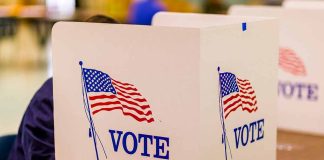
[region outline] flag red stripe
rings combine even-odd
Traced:
[[[89,96],[89,100],[106,99],[104,98],[111,99],[112,99],[116,97],[115,95],[108,95],[110,96],[106,95],[98,95],[94,96]]]
[[[251,95],[255,93],[254,90],[250,91],[251,92],[240,90],[240,93],[245,94],[251,94]]]
[[[287,68],[283,69],[283,70],[293,74],[296,75],[305,75],[307,74],[303,71],[296,70],[294,69]]]
[[[280,63],[278,64],[283,65],[288,64],[294,67],[299,68],[304,68],[304,67],[303,63],[302,65],[300,61],[294,61],[288,60],[286,61],[282,60],[278,62]]]
[[[224,105],[225,105],[229,102],[238,97],[239,97],[239,96],[238,92],[237,94],[233,95],[225,100],[224,101]]]
[[[125,87],[121,86],[116,83],[112,82],[113,85],[117,86],[122,89],[124,90],[131,91],[139,91],[135,88],[131,87]]]
[[[281,66],[281,68],[285,71],[290,73],[294,75],[299,75],[303,76],[306,75],[306,70],[302,69],[296,69],[295,67],[287,66]]]
[[[139,102],[147,102],[145,98],[134,98],[130,96],[127,96],[120,92],[117,94],[125,98],[132,99]]]
[[[287,57],[298,58],[296,54],[291,52],[280,52],[282,53],[278,56],[283,57]]]
[[[240,95],[241,99],[242,98],[248,99],[253,101],[254,99],[255,101],[256,96],[251,97],[251,96]]]
[[[133,107],[130,107],[126,105],[122,104],[118,101],[110,101],[108,102],[101,102],[95,103],[91,105],[91,108],[94,108],[99,106],[103,106],[116,105],[121,105],[121,107],[126,108],[130,110],[132,110],[141,115],[146,115],[144,116],[152,115],[152,112],[150,110],[146,113],[144,113],[144,111],[139,110]]]
[[[114,79],[112,79],[112,81],[125,86],[129,85],[130,86],[135,86],[133,85],[128,83],[124,83],[116,80]]]
[[[252,107],[256,105],[257,103],[257,101],[256,101],[253,103],[246,101],[242,101],[244,100],[240,101],[244,104],[246,104]]]
[[[237,100],[225,107],[224,112],[225,110],[225,112],[233,106],[234,106],[239,103],[240,105],[241,103],[241,99],[237,99]]]
[[[108,96],[109,95],[99,95],[95,96],[89,96],[89,100],[106,99],[105,98],[109,99],[116,98],[112,95]],[[133,98],[129,96],[126,96],[120,93],[117,94],[125,98],[132,99],[138,102],[147,102],[146,99],[142,98]]]
[[[125,94],[127,94],[133,96],[137,95],[138,96],[142,96],[140,93],[136,92],[127,92],[120,89],[118,88],[120,87],[115,87],[116,90]]]
[[[150,108],[150,106],[148,105],[139,105],[138,103],[127,100],[126,99],[117,97],[118,100],[123,101],[129,104],[136,105],[134,106],[138,106],[144,110],[148,108]]]
[[[237,78],[237,80],[241,82],[245,82],[249,80],[245,80]]]
[[[294,70],[299,70],[305,72],[305,70],[304,66],[300,66],[295,64],[291,64],[288,62],[283,64],[278,64],[282,67],[287,68]]]
[[[247,90],[252,89],[252,86],[246,87],[246,88],[239,86],[240,88],[240,90]]]
[[[280,67],[285,67],[289,68],[296,69],[304,70],[304,66],[302,66],[288,62],[286,63],[287,62],[283,63],[279,63]]]
[[[282,58],[286,58],[289,59],[287,58],[292,59],[298,59],[299,61],[299,59],[296,55],[289,53],[282,53],[282,55],[281,53],[279,57]]]
[[[295,57],[296,58],[297,57],[298,58],[296,54],[291,51],[289,52],[280,52],[280,55],[278,56],[283,57]]]
[[[306,74],[306,71],[304,69],[287,66],[285,66],[283,67],[282,65],[282,69],[289,72],[293,72],[302,74]]]
[[[293,63],[298,64],[302,63],[300,59],[296,57],[291,58],[293,57],[280,57],[279,63],[280,62],[295,62]]]
[[[249,113],[256,112],[258,109],[258,107],[252,108],[252,109],[247,107],[243,107],[242,110],[244,111],[248,111]]]
[[[100,98],[102,99],[107,98],[111,99],[116,98],[121,101],[123,101],[129,104],[130,104],[141,107],[143,109],[149,108],[149,106],[147,105],[141,105],[135,102],[127,100],[127,99],[119,97],[119,95],[116,95],[118,96],[111,94],[113,95],[108,95],[110,96],[106,95],[93,96],[89,96],[89,100],[96,100]],[[146,101],[144,98],[143,100],[144,104]]]
[[[116,107],[112,108],[103,108],[96,110],[92,112],[93,114],[94,115],[102,111],[109,111],[116,110],[118,109],[122,111],[123,115],[127,116],[131,116],[132,117],[139,122],[141,122],[145,121],[149,123],[154,122],[154,118],[149,118],[151,119],[137,117],[137,116],[133,114],[128,112],[124,112],[122,108],[123,107]]]
[[[123,98],[121,98],[115,95],[111,95],[112,98],[116,98],[120,101],[126,102],[126,103],[137,106],[144,110],[148,108],[150,108],[150,106],[148,105],[140,105],[137,103],[127,100]],[[103,102],[97,102],[99,103],[94,103],[93,106],[93,107],[97,107],[96,106],[95,104],[101,103]],[[89,98],[91,98],[90,96]],[[92,108],[92,105],[91,106]]]
[[[242,107],[242,104],[239,104],[239,105],[233,108],[226,114],[225,115],[225,120],[229,115],[230,113],[236,111],[238,109],[236,108]]]
[[[250,86],[252,84],[250,82],[242,83],[238,81],[238,84],[242,86]]]
[[[252,100],[252,101],[256,99],[256,96],[250,97],[252,96],[248,96],[236,94],[237,95],[234,95],[228,98],[224,101],[224,105],[228,104],[227,103],[240,96],[240,98],[244,98],[247,99]]]
[[[255,112],[259,109],[257,108],[259,107],[253,108],[252,109],[247,107],[242,107],[242,106],[242,104],[239,104],[239,105],[230,110],[229,112],[225,114],[225,120],[230,114],[230,113],[235,111],[239,108],[239,106],[240,108],[241,106],[243,111],[246,111],[250,113]]]
[[[254,90],[253,90],[249,92],[242,90],[240,90],[240,93],[245,94],[254,94],[255,93]]]

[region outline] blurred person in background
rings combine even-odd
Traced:
[[[265,4],[270,5],[281,5],[283,1],[284,0],[265,0]]]
[[[254,5],[264,5],[262,4],[269,5],[281,5],[282,1],[283,0],[205,0],[205,2],[203,5],[203,9],[205,13],[212,13],[221,14],[225,14],[231,5],[247,5],[245,4]]]
[[[166,10],[160,0],[134,0],[132,6],[131,4],[130,10],[129,23],[133,24],[146,25],[151,25],[152,19],[155,13],[159,12],[160,11],[164,11]]]
[[[16,140],[11,150],[8,160],[55,160],[54,131],[53,105],[53,79],[49,78],[43,85],[35,94],[27,108],[21,122]],[[88,18],[86,22],[105,23],[118,23],[113,19],[102,15],[99,15]]]
[[[228,9],[228,7],[224,2],[224,0],[206,0],[206,1],[203,6],[204,11],[207,13],[218,13],[218,14],[222,13],[226,13],[227,9]]]

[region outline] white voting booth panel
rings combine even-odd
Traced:
[[[324,9],[324,1],[320,0],[285,0],[282,5],[283,7],[287,8],[304,9]]]
[[[161,14],[154,18],[154,26],[140,26],[113,24],[99,24],[64,22],[57,23],[53,28],[54,100],[55,135],[56,159],[60,160],[71,159],[115,159],[119,160],[128,159],[170,159],[174,160],[223,159],[261,159],[274,160],[276,139],[275,109],[277,94],[276,90],[278,37],[277,21],[272,19],[260,19],[242,24],[246,20],[238,17],[216,16],[211,16],[205,20],[211,21],[216,20],[224,21],[220,25],[207,27],[203,25],[188,27],[174,24],[170,16],[170,26],[159,26],[169,14]],[[189,15],[182,18],[196,19]]]
[[[280,48],[278,94],[279,98],[278,103],[278,125],[280,128],[305,132],[324,135],[324,129],[323,125],[324,119],[324,105],[323,98],[324,94],[322,89],[324,82],[324,75],[321,68],[324,68],[323,61],[324,43],[324,10],[313,10],[291,9],[276,7],[261,7],[235,6],[230,9],[230,15],[260,16],[269,17],[276,17],[280,19]]]

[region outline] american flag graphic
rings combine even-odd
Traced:
[[[306,76],[306,70],[303,62],[297,55],[293,50],[286,48],[280,48],[279,53],[279,65],[281,69],[296,76]]]
[[[124,116],[129,116],[139,122],[145,122],[150,123],[154,121],[150,107],[146,99],[143,97],[135,86],[131,84],[118,81],[112,78],[107,74],[98,70],[83,68],[83,77],[85,84],[85,89],[87,93],[89,101],[90,108],[93,115],[97,114],[104,111],[109,111],[118,110],[122,112]]]
[[[241,79],[237,78],[234,74],[227,72],[224,73],[220,73],[221,95],[222,100],[223,102],[223,106],[225,119],[233,112],[237,110],[240,107],[242,111],[246,111],[250,113],[255,112],[258,110],[257,103],[255,92],[249,80]]]

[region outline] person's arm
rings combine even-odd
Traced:
[[[53,160],[55,159],[54,138],[54,130],[53,107],[53,87],[52,78],[45,82],[41,88],[37,91],[30,103],[25,113],[20,126],[16,141],[9,156],[9,160],[31,160],[40,159]]]

